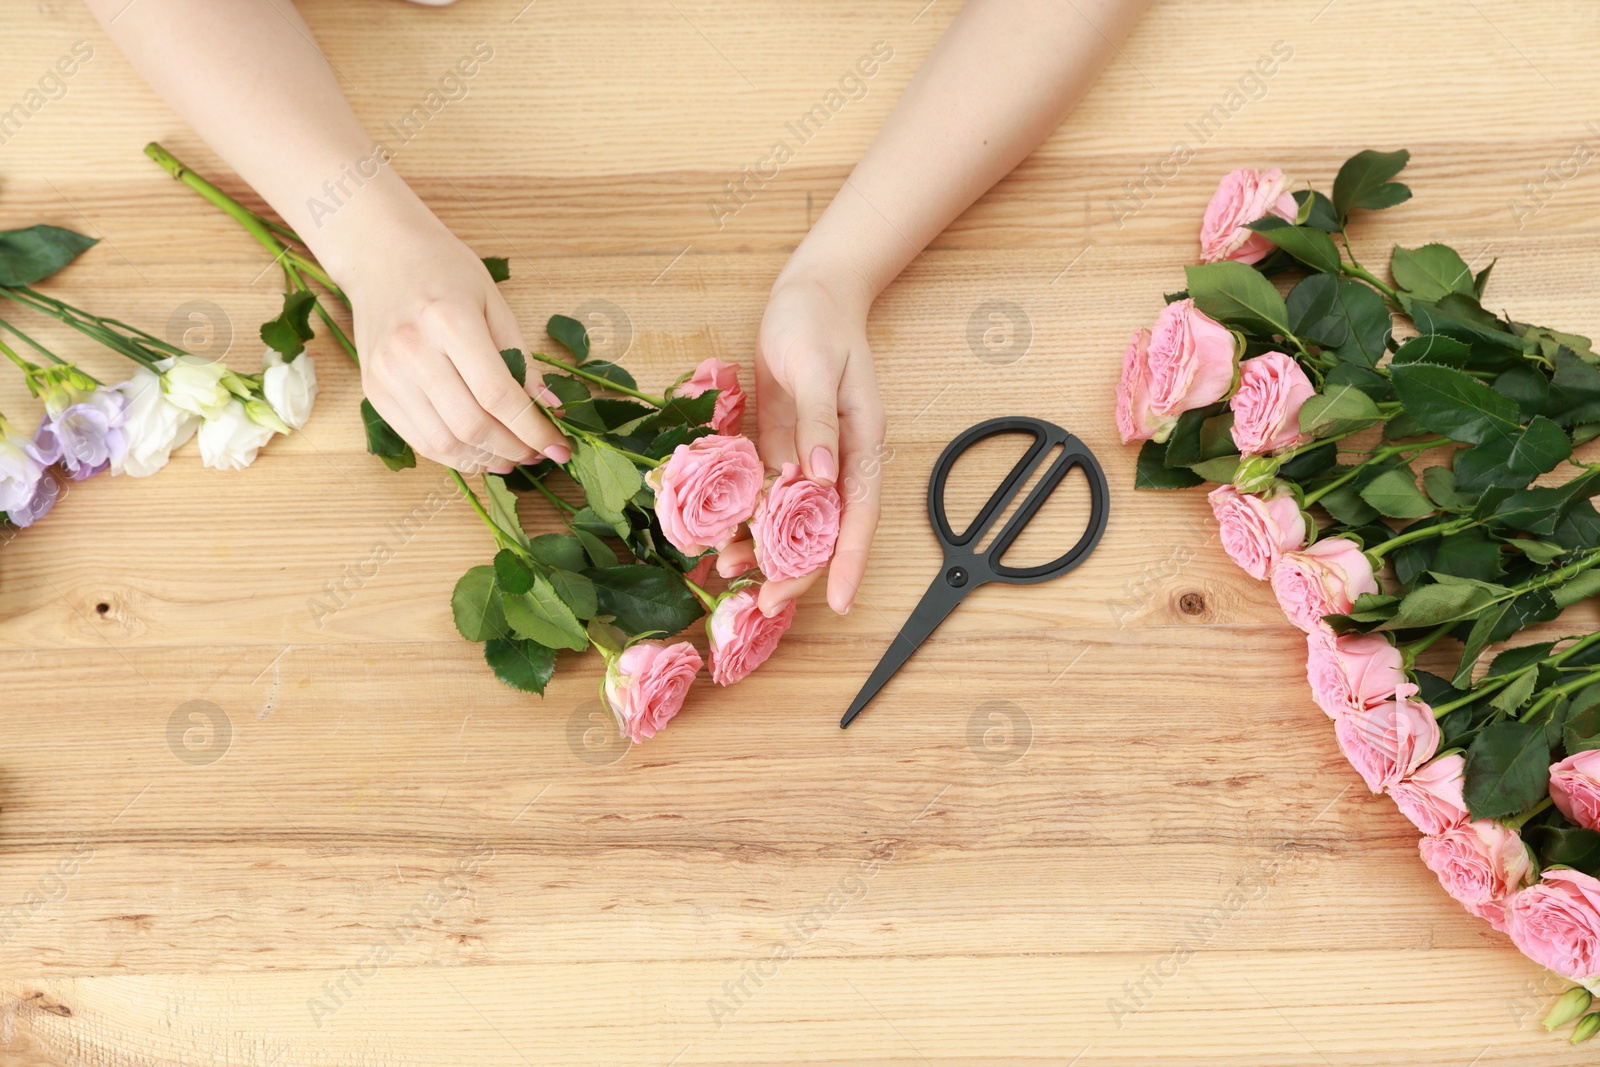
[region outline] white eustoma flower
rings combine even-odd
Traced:
[[[111,469],[114,475],[126,474],[133,477],[148,477],[167,465],[172,451],[194,436],[201,422],[199,417],[171,403],[164,394],[160,374],[139,366],[128,380],[113,387],[128,398],[128,409],[122,429],[127,441],[126,454],[112,457]]]
[[[164,369],[164,390],[168,401],[183,410],[208,419],[221,412],[234,397],[223,380],[228,374],[228,367],[219,361],[210,361],[194,356],[185,356],[174,361],[171,366]]]
[[[257,423],[249,417],[242,402],[234,398],[217,414],[206,419],[197,432],[203,464],[219,470],[238,470],[249,466],[255,459],[259,451],[274,435],[274,431]]]
[[[309,354],[303,353],[288,363],[279,352],[268,349],[263,358],[262,387],[265,398],[280,418],[292,429],[300,430],[309,418],[318,390],[318,384],[313,361]]]

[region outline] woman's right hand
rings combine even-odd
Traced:
[[[536,398],[548,407],[556,402],[536,373],[529,375],[527,388],[518,385],[498,353],[504,349],[528,350],[520,326],[480,259],[418,201],[398,217],[390,216],[365,231],[350,255],[333,255],[329,268],[352,302],[363,387],[374,408],[422,456],[463,471],[509,471],[513,465],[533,462],[541,455],[563,464],[571,457],[568,442],[532,401]]]

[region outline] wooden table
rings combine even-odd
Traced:
[[[314,348],[325,389],[313,422],[238,475],[202,470],[192,444],[157,478],[92,480],[0,551],[0,685],[8,727],[0,774],[0,1063],[23,1065],[773,1064],[1545,1064],[1593,1061],[1536,1025],[1557,983],[1447,898],[1416,858],[1416,832],[1350,772],[1303,684],[1301,639],[1218,549],[1201,494],[1138,494],[1109,414],[1121,345],[1181,281],[1211,187],[1232,166],[1277,164],[1324,187],[1353,150],[1409,146],[1415,201],[1359,224],[1359,253],[1442,238],[1480,265],[1498,257],[1490,297],[1522,318],[1600,333],[1597,38],[1589,4],[1214,1],[1157,5],[1050,143],[954,225],[882,298],[871,321],[889,415],[885,516],[857,611],[839,620],[813,595],[778,657],[735,691],[698,686],[690,710],[651,744],[624,751],[597,724],[595,658],[568,665],[543,702],[500,686],[449,622],[454,578],[491,554],[485,532],[430,465],[395,476],[362,453],[356,372],[324,338]],[[768,285],[954,13],[954,2],[477,1],[440,11],[375,0],[307,5],[306,15],[370,127],[400,120],[480,40],[494,56],[400,151],[400,169],[475,249],[512,258],[508,297],[530,327],[585,306],[611,316],[610,344],[643,381],[662,384],[707,354],[747,362]],[[8,12],[0,104],[9,107],[80,40],[94,56],[0,146],[0,225],[57,222],[102,239],[52,290],[157,332],[208,313],[235,367],[256,369],[255,328],[277,305],[275,273],[258,247],[140,155],[154,138],[243,196],[247,192],[156,99],[72,0],[39,0]],[[1110,530],[1092,560],[1059,584],[977,594],[848,734],[833,723],[936,569],[922,496],[933,457],[954,432],[982,418],[1022,411],[1061,421],[1096,448],[1114,484]],[[709,206],[880,40],[894,55],[736,214]],[[38,332],[107,377],[128,368],[43,326]],[[3,375],[0,400],[19,421],[36,417],[16,375]],[[1280,40],[1293,54],[1268,80],[1247,77]],[[1066,537],[1070,499],[1035,540]],[[351,590],[336,611],[317,613],[329,582]],[[971,470],[972,499],[999,459]]]

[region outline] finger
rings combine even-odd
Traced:
[[[402,384],[397,387],[396,402],[401,413],[390,423],[419,455],[467,474],[473,474],[485,469],[508,474],[515,465],[502,457],[490,456],[463,443],[448,426],[427,395],[414,385]]]
[[[765,465],[772,470],[779,470],[784,463],[798,463],[794,434],[795,420],[794,402],[786,387],[772,374],[764,359],[757,357],[756,369],[758,449]]]
[[[478,466],[495,466],[497,461],[518,464],[532,461],[537,453],[485,410],[460,375],[455,364],[441,353],[424,372],[423,377],[428,384],[427,397],[440,418]]]
[[[758,607],[766,617],[771,617],[777,614],[789,601],[794,600],[805,593],[823,573],[820,569],[809,574],[796,578],[765,582],[760,588],[758,595]]]
[[[795,403],[795,420],[794,441],[801,469],[808,478],[824,485],[832,485],[838,480],[839,424],[837,409],[839,394],[839,377],[823,359],[812,359],[801,364],[798,375],[792,383]]]
[[[756,565],[754,542],[748,539],[730,543],[715,556],[715,568],[718,575],[725,579],[735,578],[747,572]]]
[[[830,566],[827,598],[831,608],[840,614],[849,613],[864,576],[868,556],[880,515],[883,447],[886,430],[885,418],[870,360],[857,360],[846,370],[843,395],[851,398],[841,416],[841,437],[845,475],[840,485],[843,509],[840,534]]]
[[[526,355],[531,351],[515,315],[503,299],[497,292],[490,299],[487,306],[487,325],[496,350],[516,349]],[[524,392],[549,408],[559,410],[561,401],[543,382],[542,375],[538,373],[530,361],[527,371],[523,388]]]
[[[471,419],[471,428],[482,433],[485,446],[518,462],[528,462],[551,449],[567,449],[560,461],[571,457],[565,439],[540,412],[506,366],[488,329],[486,314],[456,313],[441,321],[434,332],[460,379],[464,382],[483,420],[495,425],[482,425],[467,412],[435,403],[453,429],[457,419]],[[496,427],[517,444],[508,445]],[[462,438],[470,443],[480,443],[474,439]]]

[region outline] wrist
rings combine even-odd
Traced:
[[[879,291],[849,258],[827,255],[811,244],[809,234],[783,267],[773,285],[773,292],[786,288],[804,289],[819,292],[842,311],[857,316],[864,322]]]
[[[372,262],[375,251],[389,259],[417,236],[448,234],[447,228],[399,177],[386,168],[379,180],[368,183],[328,211],[319,211],[312,225],[299,230],[313,254],[337,283],[348,290],[356,284],[364,265]]]

